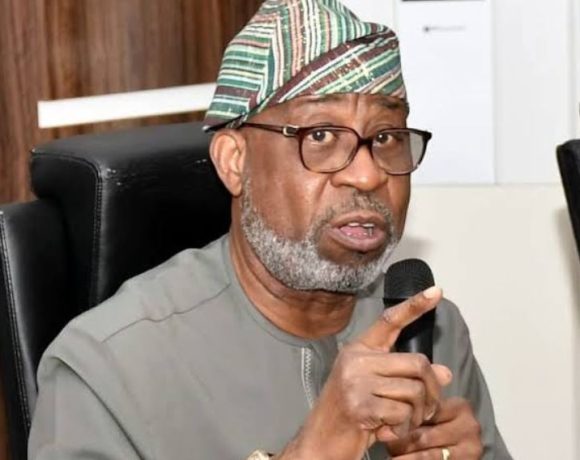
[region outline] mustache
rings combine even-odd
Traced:
[[[313,220],[306,233],[305,239],[314,242],[318,242],[325,227],[329,226],[330,222],[338,216],[346,213],[360,211],[371,211],[380,215],[385,223],[385,226],[390,235],[391,243],[398,240],[393,214],[387,206],[377,198],[369,193],[361,192],[355,189],[345,200],[339,203],[328,207],[323,213]],[[243,184],[242,197],[242,209],[251,210],[258,215],[261,214],[252,202],[252,191],[250,175],[246,170],[241,180]]]
[[[324,227],[329,225],[331,221],[340,215],[351,212],[360,211],[371,211],[375,212],[381,216],[390,232],[394,235],[395,228],[393,214],[388,207],[374,196],[354,190],[350,198],[341,203],[328,208],[313,224],[314,236],[317,238]]]

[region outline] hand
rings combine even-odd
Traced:
[[[440,388],[451,381],[451,372],[443,366],[431,365],[424,355],[407,353],[390,353],[402,329],[436,306],[443,294],[439,288],[431,288],[386,311],[373,325],[354,342],[344,346],[337,357],[332,370],[317,402],[298,436],[277,458],[351,460],[361,458],[367,448],[376,441],[376,431],[380,428],[383,433],[390,430],[399,437],[404,437],[412,430],[419,427],[437,411],[440,403]]]
[[[423,426],[416,429],[403,439],[389,441],[385,439],[390,453],[394,460],[442,460],[442,448],[450,449],[451,459],[471,460],[481,459],[483,448],[481,440],[481,429],[468,402],[460,398],[453,398],[441,403],[440,407],[434,417]]]

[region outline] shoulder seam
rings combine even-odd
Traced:
[[[213,295],[201,301],[182,311],[174,311],[158,319],[142,317],[131,322],[118,329],[99,340],[100,343],[105,343],[124,331],[133,326],[137,324],[145,321],[155,323],[160,323],[164,321],[173,316],[189,313],[193,310],[202,306],[208,302],[214,299],[223,293],[230,286],[231,282],[230,280],[226,285]]]

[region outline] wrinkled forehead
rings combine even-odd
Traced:
[[[386,110],[401,110],[408,111],[408,105],[406,99],[384,94],[345,93],[333,93],[335,94],[311,95],[307,95],[298,97],[289,102],[296,108],[319,107],[330,107],[338,105],[343,105],[359,101],[364,100],[367,106],[385,109]]]
[[[396,116],[400,119],[406,119],[409,109],[407,100],[388,95],[378,94],[341,93],[339,94],[301,96],[286,102],[270,106],[262,112],[251,118],[250,121],[274,121],[292,123],[299,118],[321,113],[343,115],[355,110],[357,107],[362,108],[364,113],[374,117],[381,116]]]

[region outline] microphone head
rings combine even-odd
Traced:
[[[405,259],[391,265],[387,271],[385,277],[385,284],[384,295],[385,299],[406,299],[436,284],[430,268],[423,260],[417,259]]]
[[[390,266],[385,277],[384,303],[386,308],[392,307],[400,303],[435,284],[433,275],[428,265],[420,259],[405,259]],[[435,308],[426,313],[402,330],[395,345],[395,349],[399,352],[421,353],[427,356],[430,362],[433,362],[433,333],[435,321]]]

